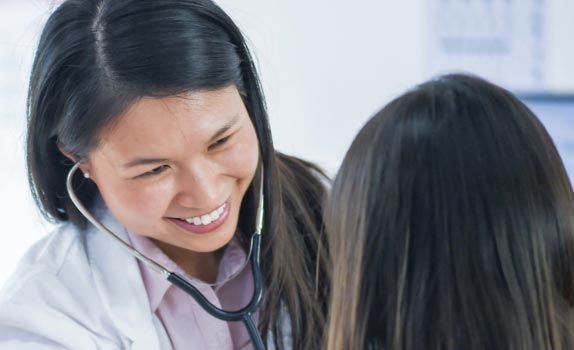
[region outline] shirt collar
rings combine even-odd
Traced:
[[[216,291],[240,273],[248,263],[247,259],[247,255],[239,243],[237,238],[233,238],[225,248],[220,264],[216,283],[211,285]],[[204,285],[210,285],[205,282],[190,276],[162,251],[158,247],[152,240],[144,236],[131,232],[127,230],[129,239],[134,248],[149,258],[154,260],[165,268],[186,278],[195,286]],[[140,261],[138,261],[142,277],[152,310],[156,311],[165,295],[170,288],[176,288],[163,276],[153,271]]]

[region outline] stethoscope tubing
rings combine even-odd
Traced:
[[[76,162],[67,175],[66,187],[71,200],[76,207],[85,218],[96,227],[107,234],[117,242],[131,255],[142,262],[153,270],[161,274],[170,282],[190,296],[209,314],[218,319],[229,322],[243,321],[255,350],[264,350],[264,345],[260,334],[252,318],[253,313],[256,311],[262,299],[263,293],[263,279],[260,267],[260,253],[261,235],[263,224],[263,177],[261,178],[259,202],[256,217],[256,230],[251,239],[250,254],[250,263],[252,268],[254,289],[253,295],[249,303],[241,309],[236,311],[228,311],[221,309],[209,302],[201,292],[192,284],[180,275],[165,268],[154,260],[149,258],[134,248],[110,230],[91,214],[80,201],[73,188],[72,182],[73,176],[79,168],[81,162]]]
[[[235,311],[225,311],[215,306],[210,302],[205,297],[197,288],[176,273],[170,273],[167,279],[172,283],[181,289],[189,295],[207,312],[215,318],[230,322],[237,321],[242,321],[248,332],[255,349],[265,349],[259,332],[251,316],[257,309],[261,301],[263,293],[262,278],[261,272],[259,266],[259,260],[258,253],[260,249],[260,234],[254,233],[251,243],[252,245],[251,249],[252,253],[250,258],[253,273],[254,289],[254,293],[249,303],[242,309]]]

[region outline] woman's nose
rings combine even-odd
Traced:
[[[205,162],[201,162],[193,165],[181,171],[178,177],[177,194],[175,200],[181,206],[192,209],[205,210],[213,209],[227,199],[223,191],[223,185],[220,177],[217,171],[209,164]]]

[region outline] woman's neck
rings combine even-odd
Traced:
[[[172,260],[183,270],[190,276],[211,284],[215,283],[217,279],[220,263],[225,247],[213,252],[209,252],[205,253],[201,252],[195,252],[182,248],[173,246],[161,241],[153,240],[156,245]]]

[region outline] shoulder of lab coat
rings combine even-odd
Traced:
[[[24,256],[14,274],[6,284],[0,296],[0,349],[170,349],[171,345],[163,327],[151,310],[136,260],[105,234],[92,227],[81,232],[71,224],[66,224],[34,245]],[[127,239],[125,229],[101,206],[96,212],[106,226],[122,238]]]

